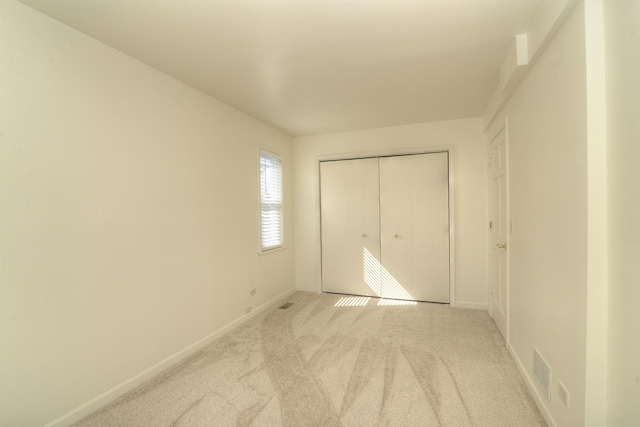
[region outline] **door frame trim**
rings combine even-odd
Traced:
[[[315,201],[316,205],[315,214],[316,235],[319,236],[316,240],[316,293],[323,293],[322,278],[322,250],[321,241],[322,237],[320,206],[320,163],[328,161],[347,160],[370,158],[439,153],[444,152],[448,153],[449,210],[449,306],[456,307],[456,263],[455,206],[455,146],[451,144],[443,145],[419,147],[376,150],[316,155],[314,161],[315,173]]]

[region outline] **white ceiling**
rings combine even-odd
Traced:
[[[497,85],[499,65],[515,35],[525,31],[542,0],[55,0],[21,0],[22,2],[230,105],[293,136],[481,116]]]

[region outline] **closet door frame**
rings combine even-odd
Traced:
[[[453,145],[441,145],[421,148],[407,149],[367,151],[363,152],[341,153],[329,155],[316,156],[315,161],[315,197],[317,209],[315,213],[316,231],[316,293],[323,293],[322,280],[322,253],[321,238],[322,234],[320,208],[321,204],[320,195],[320,163],[325,161],[346,160],[351,160],[380,157],[385,157],[440,153],[444,152],[448,153],[449,187],[449,278],[449,306],[456,307],[456,288],[455,229],[455,174],[454,163],[455,151]]]

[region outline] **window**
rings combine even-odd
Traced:
[[[260,154],[260,185],[261,207],[261,251],[267,251],[282,247],[283,245],[282,221],[283,217],[282,204],[282,160],[280,156],[261,149]]]

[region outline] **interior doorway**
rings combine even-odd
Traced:
[[[489,162],[490,166],[490,240],[491,273],[489,302],[490,314],[506,341],[508,334],[508,301],[509,297],[508,274],[508,230],[510,226],[508,216],[508,200],[507,147],[506,130],[503,128],[490,144],[491,157]]]

